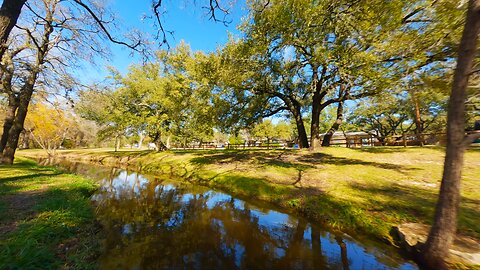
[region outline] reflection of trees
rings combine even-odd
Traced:
[[[340,250],[329,255],[322,251],[322,240],[327,241],[317,226],[309,226],[304,219],[283,221],[291,225],[264,226],[258,211],[250,209],[248,204],[237,204],[235,199],[225,196],[220,199],[215,197],[215,193],[176,187],[164,184],[158,179],[148,180],[141,176],[112,170],[113,180],[103,180],[101,190],[94,199],[98,203],[97,214],[105,229],[107,235],[105,243],[106,250],[101,260],[101,266],[106,269],[265,269],[349,269],[350,262],[347,253],[348,242],[339,237],[334,238],[333,242]]]
[[[105,181],[102,187],[103,193],[99,193],[95,199],[98,204],[98,216],[107,233],[106,252],[102,260],[102,266],[106,268],[142,268],[161,269],[165,268],[242,269],[298,269],[313,268],[314,260],[321,256],[320,244],[316,246],[315,255],[313,255],[309,242],[304,240],[303,234],[307,228],[307,222],[301,221],[294,227],[268,228],[259,224],[259,218],[247,207],[239,208],[235,207],[235,200],[231,198],[217,202],[209,208],[207,203],[212,195],[208,193],[194,193],[184,194],[185,190],[169,188],[158,181],[144,181],[136,175],[122,175],[114,181]],[[319,233],[317,242],[321,241]]]
[[[55,166],[59,167],[68,172],[87,176],[92,179],[112,179],[120,174],[121,170],[114,168],[98,166],[93,165],[79,162],[72,162],[67,159],[59,157],[53,157],[49,158],[40,158],[36,159],[39,165],[44,166]]]
[[[345,243],[344,243],[342,238],[338,236],[336,236],[335,239],[340,247],[341,254],[341,258],[343,269],[344,270],[349,270],[349,263],[347,253],[347,248]]]
[[[311,229],[311,239],[312,243],[313,259],[313,263],[314,269],[321,269],[321,268],[325,263],[324,256],[323,258],[320,236],[320,232],[318,227],[314,225]]]

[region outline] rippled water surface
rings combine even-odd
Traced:
[[[104,251],[100,259],[101,268],[106,269],[357,269],[418,269],[414,263],[401,257],[397,250],[381,243],[369,241],[360,242],[346,235],[336,235],[303,219],[276,210],[257,202],[249,202],[203,187],[184,183],[164,177],[153,177],[122,169],[96,166],[89,164],[68,162],[64,160],[56,161],[42,160],[42,165],[56,165],[68,171],[84,175],[97,180],[100,185],[99,191],[91,197],[96,206],[97,218],[105,231]]]

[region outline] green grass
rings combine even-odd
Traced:
[[[187,181],[197,183],[219,189],[238,196],[263,200],[299,213],[317,222],[321,222],[334,228],[352,233],[356,232],[392,242],[391,227],[406,222],[418,222],[430,224],[432,220],[443,168],[444,148],[438,147],[383,147],[352,149],[339,147],[323,148],[316,152],[287,150],[217,150],[195,151],[170,151],[158,153],[150,151],[122,151],[116,152],[106,149],[73,150],[59,151],[59,155],[71,159],[132,166],[141,171],[156,174],[168,174],[181,177]],[[462,200],[459,218],[459,233],[480,238],[480,190],[479,186],[480,164],[480,151],[478,147],[467,150],[462,181]],[[21,155],[38,156],[43,153],[33,150],[20,152]]]
[[[0,165],[0,269],[57,269],[61,268],[76,269],[96,269],[95,260],[99,253],[98,229],[94,222],[94,214],[89,198],[96,188],[93,182],[78,176],[64,173],[54,168],[37,166],[33,161],[17,157],[13,166]]]

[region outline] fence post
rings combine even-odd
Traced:
[[[407,147],[406,136],[404,132],[402,134],[403,146],[406,147]]]

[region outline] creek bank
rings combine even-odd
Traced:
[[[452,246],[449,251],[449,256],[446,260],[448,264],[456,266],[458,268],[470,268],[476,269],[480,268],[480,242],[474,238],[462,235],[457,235]],[[426,242],[430,228],[428,225],[416,223],[405,223],[396,227],[395,230],[398,235],[401,245],[408,253],[413,254],[419,253],[422,247]]]

